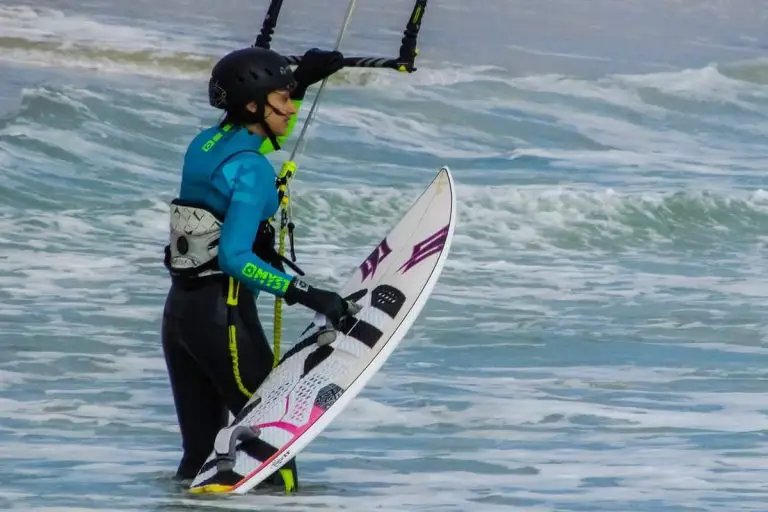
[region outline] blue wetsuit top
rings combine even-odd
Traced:
[[[218,253],[218,264],[222,272],[237,279],[255,293],[263,290],[282,297],[287,289],[292,277],[268,264],[251,251],[261,222],[274,215],[279,206],[274,169],[263,153],[273,150],[269,139],[250,133],[247,129],[216,125],[204,130],[193,139],[188,148],[184,160],[179,199],[203,205],[224,220],[221,231]]]

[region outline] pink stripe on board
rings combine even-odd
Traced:
[[[239,481],[233,488],[239,487],[242,483],[258,473],[286,450],[309,428],[327,411],[315,405],[312,406],[309,421],[299,428],[289,423],[280,421],[267,423],[255,426],[259,428],[273,426],[277,428],[281,428],[293,434],[292,438],[276,453],[251,472],[244,478]]]
[[[258,428],[263,429],[269,427],[279,428],[288,432],[294,435],[297,435],[299,429],[300,428],[296,426],[287,422],[279,421],[275,421],[277,422],[272,422],[254,425]]]
[[[256,427],[260,429],[271,427],[279,428],[288,432],[295,437],[298,437],[320,418],[325,411],[321,408],[317,406],[313,406],[310,415],[309,421],[300,427],[284,421],[277,421],[254,425]]]

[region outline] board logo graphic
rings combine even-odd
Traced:
[[[440,252],[443,248],[447,239],[449,226],[447,225],[427,238],[414,245],[410,259],[403,264],[399,269],[403,274],[430,256]]]
[[[369,277],[374,275],[379,264],[391,253],[391,249],[388,245],[386,238],[384,238],[379,244],[359,267],[362,273],[362,281],[365,281]]]

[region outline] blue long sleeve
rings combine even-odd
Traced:
[[[269,216],[275,209],[276,202],[274,182],[274,174],[265,157],[261,156],[254,157],[226,165],[223,171],[225,177],[232,176],[230,201],[222,228],[218,257],[220,268],[227,274],[239,279],[245,286],[254,291],[264,291],[282,297],[290,284],[292,276],[278,270],[256,256],[252,251],[252,245],[257,233],[261,219]]]
[[[293,277],[280,271],[253,253],[253,246],[261,222],[271,218],[278,210],[279,203],[275,182],[275,171],[268,159],[260,151],[270,150],[264,147],[264,137],[249,133],[246,129],[232,129],[231,125],[221,126],[217,125],[200,132],[190,144],[185,155],[179,199],[204,205],[224,220],[219,239],[218,260],[219,268],[226,274],[238,280],[249,289],[257,293],[262,290],[282,298]]]

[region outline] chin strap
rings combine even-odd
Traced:
[[[254,120],[263,130],[276,151],[282,149],[275,134],[266,121],[266,106],[268,103],[266,96],[263,100],[258,103],[257,110],[254,115]],[[271,109],[281,115],[285,115],[280,111],[270,104]]]
[[[281,147],[276,136],[272,130],[271,130],[266,122],[263,121],[259,123],[260,125],[267,135],[268,138],[272,144],[276,151],[281,149]]]

